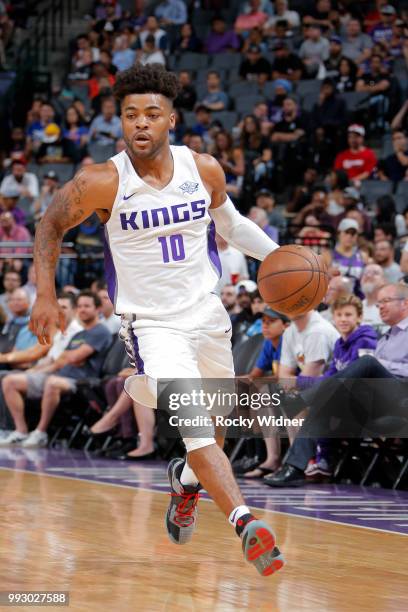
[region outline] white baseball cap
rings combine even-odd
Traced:
[[[361,136],[365,136],[365,127],[359,124],[353,124],[348,127],[348,133],[356,133],[360,135]]]
[[[359,227],[358,223],[355,219],[349,218],[344,218],[340,223],[338,226],[338,231],[346,231],[351,229],[355,229],[358,233]]]

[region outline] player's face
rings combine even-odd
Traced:
[[[336,309],[333,314],[334,324],[337,329],[342,336],[344,338],[348,337],[357,327],[360,323],[361,319],[357,312],[356,308],[352,305],[347,305],[340,308]]]
[[[123,136],[127,146],[132,155],[137,158],[151,159],[155,157],[160,150],[168,143],[168,138],[169,130],[174,128],[175,124],[175,115],[170,100],[159,94],[132,94],[125,97],[122,103],[122,122]]]

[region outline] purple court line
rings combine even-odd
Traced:
[[[241,479],[239,483],[248,505],[268,511],[310,519],[315,519],[340,524],[408,535],[408,492],[344,485],[307,485],[301,488],[273,489],[255,481],[249,482]],[[169,488],[166,476],[166,464],[160,461],[133,463],[97,458],[91,456],[81,451],[63,449],[59,450],[49,449],[29,450],[18,448],[0,449],[0,468],[47,475],[55,477],[70,478],[131,488],[135,488],[164,493],[168,493]],[[204,493],[204,499],[209,497]]]

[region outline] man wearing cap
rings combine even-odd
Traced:
[[[55,123],[50,123],[45,127],[44,132],[43,141],[38,150],[36,156],[38,164],[49,163],[74,163],[79,161],[79,150],[78,153],[73,142],[66,138],[62,137],[62,132],[59,126]]]
[[[374,43],[382,42],[388,45],[390,43],[393,36],[393,25],[396,18],[396,10],[391,4],[387,4],[380,9],[380,23],[374,26],[370,33],[372,39]]]
[[[20,196],[31,200],[37,197],[39,192],[38,180],[35,174],[26,171],[26,161],[22,158],[13,160],[11,167],[11,173],[4,178],[0,186],[0,193],[5,189],[10,188],[19,191]]]
[[[348,139],[349,149],[340,152],[336,157],[334,165],[334,170],[343,170],[347,173],[349,180],[356,181],[360,181],[369,178],[377,164],[377,159],[373,150],[364,145],[365,130],[363,126],[358,124],[351,124],[348,129]]]
[[[342,42],[340,37],[336,35],[332,35],[329,40],[330,45],[329,52],[329,57],[324,63],[326,70],[326,77],[336,78],[339,74],[339,68],[340,62],[343,56],[342,49]]]
[[[305,71],[304,65],[300,58],[295,54],[289,51],[289,47],[285,42],[279,41],[274,47],[275,54],[271,69],[272,69],[272,80],[283,79],[291,81],[297,81],[302,78]]]
[[[267,59],[262,56],[260,47],[252,43],[248,48],[245,59],[241,63],[239,70],[239,74],[242,79],[251,80],[257,80],[261,85],[270,78],[271,69],[271,65]]]
[[[24,213],[17,205],[20,197],[20,193],[18,189],[14,187],[6,187],[0,191],[0,212],[10,212],[14,218],[16,224],[24,226],[26,222],[26,218]]]
[[[355,219],[345,218],[340,223],[338,227],[338,240],[334,250],[333,249],[332,263],[340,272],[343,276],[352,278],[356,280],[361,278],[364,266],[364,262],[357,245],[359,229],[358,223]]]

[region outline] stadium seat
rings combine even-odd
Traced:
[[[314,91],[316,92],[310,92],[301,97],[301,104],[300,102],[301,107],[304,111],[309,112],[313,109],[319,98],[319,91]]]
[[[96,143],[98,142],[93,142],[88,145],[88,149],[89,155],[93,158],[96,163],[101,163],[106,161],[116,153],[115,144],[109,145],[103,145]]]
[[[206,84],[208,72],[212,69],[210,67],[206,67],[196,71],[195,85],[199,85]],[[227,77],[228,75],[227,70],[223,69],[217,69],[218,74],[219,73],[222,83],[223,83],[228,80]]]
[[[319,80],[314,79],[312,80],[299,80],[296,87],[296,94],[302,99],[308,95],[311,94],[319,93],[321,84]]]
[[[207,68],[208,64],[208,56],[205,54],[196,53],[192,53],[188,52],[183,54],[180,58],[176,68],[180,71],[181,70],[198,71],[196,70]]]
[[[361,195],[365,200],[368,205],[374,204],[379,197],[386,195],[391,195],[393,191],[393,183],[390,181],[364,180],[361,187]]]
[[[353,91],[351,92],[347,92],[343,93],[341,97],[343,98],[346,104],[347,111],[351,113],[368,107],[368,104],[370,96],[365,92],[359,92]]]
[[[257,83],[253,81],[237,81],[239,82],[232,83],[229,88],[229,94],[232,98],[251,95],[259,95],[259,88]]]
[[[248,373],[253,368],[260,353],[264,338],[262,334],[258,334],[253,336],[243,343],[237,343],[237,347],[233,349],[233,356],[235,372],[238,376]]]
[[[249,114],[253,112],[253,109],[256,104],[264,100],[264,97],[259,95],[245,95],[247,96],[242,96],[235,99],[235,110],[242,114]]]
[[[218,70],[223,69],[229,70],[233,68],[239,68],[242,61],[242,55],[239,53],[220,53],[216,54],[210,55],[210,64],[211,68]]]
[[[220,111],[213,113],[213,120],[219,120],[222,124],[225,130],[231,131],[233,127],[237,124],[238,120],[238,113],[234,111]]]
[[[398,212],[404,212],[405,208],[407,208],[408,204],[408,181],[400,181],[397,188],[395,197],[396,205]]]
[[[394,153],[392,142],[392,136],[389,134],[385,134],[382,139],[381,158],[383,159],[389,156],[390,155]]]
[[[269,99],[273,99],[274,97],[275,88],[276,86],[275,81],[267,81],[264,85],[262,90],[261,90],[264,96]]]
[[[197,122],[196,116],[194,112],[187,111],[183,113],[184,119],[185,124],[187,128],[190,128],[194,126]]]
[[[75,164],[69,163],[50,163],[46,164],[38,165],[38,173],[41,179],[47,172],[54,171],[58,176],[60,184],[64,183],[72,179],[74,175],[75,171]]]

